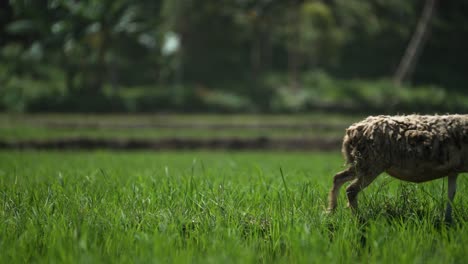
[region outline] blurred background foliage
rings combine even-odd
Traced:
[[[395,84],[392,79],[418,23],[424,6],[429,0],[368,0],[293,0],[287,1],[265,0],[154,0],[150,1],[110,0],[9,0],[0,3],[0,109],[4,111],[23,112],[143,112],[163,111],[184,112],[305,112],[315,110],[350,112],[460,112],[468,111],[468,92],[466,88],[468,63],[468,1],[438,1],[429,25],[429,32],[414,69],[402,85]]]

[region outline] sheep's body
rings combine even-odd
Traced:
[[[385,172],[394,177],[403,180],[413,182],[423,182],[449,176],[449,192],[453,189],[453,196],[455,192],[455,184],[458,173],[468,172],[468,161],[464,161],[468,154],[468,115],[455,115],[433,116],[410,115],[406,116],[372,116],[350,126],[347,130],[344,138],[342,151],[349,165],[348,169],[337,174],[334,179],[334,185],[330,193],[330,201],[329,210],[333,210],[336,206],[336,196],[341,185],[350,180],[354,180],[347,189],[349,204],[354,210],[357,206],[356,194],[373,181],[380,173]],[[449,198],[453,199],[449,193]]]

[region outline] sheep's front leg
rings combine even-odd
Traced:
[[[369,173],[357,175],[357,178],[348,186],[346,190],[348,201],[348,205],[351,209],[354,212],[352,213],[356,212],[358,205],[357,196],[359,192],[365,188],[371,183],[375,180],[375,178],[381,173],[379,172],[369,172]]]
[[[456,192],[456,182],[458,174],[455,173],[448,176],[448,196],[449,200],[447,203],[445,217],[445,221],[449,223],[453,222],[452,221],[452,205]]]
[[[336,174],[333,179],[333,186],[329,194],[329,203],[328,212],[330,213],[334,211],[337,205],[337,197],[339,190],[344,183],[351,180],[355,178],[355,170],[354,166]]]

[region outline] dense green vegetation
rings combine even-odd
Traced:
[[[2,151],[0,157],[0,263],[34,263],[64,262],[72,263],[107,262],[113,263],[146,262],[193,263],[333,263],[354,262],[379,263],[463,263],[467,257],[468,232],[467,227],[468,215],[467,182],[463,176],[459,180],[458,195],[455,200],[455,224],[450,227],[441,223],[446,196],[446,182],[439,180],[419,185],[397,181],[384,175],[360,195],[360,222],[345,208],[344,191],[340,196],[340,204],[337,213],[331,216],[324,215],[328,190],[331,185],[332,175],[342,168],[342,159],[338,153],[238,153],[208,152],[126,153],[114,152],[22,152]]]
[[[151,112],[156,111],[293,112],[320,109],[339,111],[390,112],[462,112],[468,109],[466,90],[468,3],[464,1],[438,1],[427,27],[430,33],[417,53],[419,58],[403,86],[397,86],[391,81],[407,46],[416,29],[423,8],[429,0],[408,1],[312,0],[279,1],[263,0],[227,1],[211,0],[205,1],[161,0],[155,1],[101,0],[72,1],[64,0],[33,1],[11,0],[0,3],[0,110],[23,112],[50,111],[85,112]]]

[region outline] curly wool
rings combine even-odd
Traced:
[[[348,163],[353,164],[358,171],[384,171],[397,178],[408,181],[419,182],[440,178],[452,172],[461,172],[468,171],[468,162],[464,160],[468,155],[468,115],[408,115],[406,116],[372,116],[350,126],[347,130],[344,138],[342,151]]]

